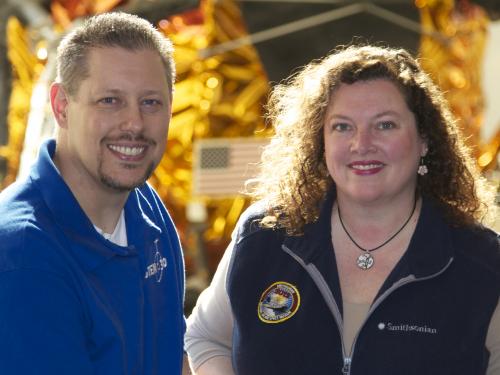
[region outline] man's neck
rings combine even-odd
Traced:
[[[57,152],[54,158],[54,162],[59,170],[64,181],[69,187],[82,209],[93,224],[102,230],[107,233],[112,233],[120,217],[121,212],[130,193],[129,191],[119,192],[111,188],[105,188],[101,185],[94,183],[88,179],[82,179],[77,176],[68,176],[71,172],[65,171],[63,165],[59,162]]]
[[[117,224],[129,193],[117,194],[107,194],[107,196],[101,195],[102,196],[95,195],[92,197],[86,192],[83,194],[79,194],[72,189],[77,200],[85,213],[93,224],[98,227],[106,233],[113,233],[114,230]]]
[[[63,178],[70,188],[73,194],[83,210],[93,224],[98,227],[106,233],[113,233],[129,194],[129,192],[118,192],[112,189],[103,189],[102,186],[95,186],[87,184],[79,184],[67,179]]]
[[[97,231],[99,233],[106,239],[120,246],[127,246],[128,244],[126,226],[124,215],[124,210],[122,210],[120,217],[117,224],[112,233],[105,232],[98,227],[94,225],[94,227]]]

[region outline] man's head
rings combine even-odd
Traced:
[[[53,112],[59,126],[55,159],[62,176],[77,196],[77,190],[82,189],[82,194],[89,194],[106,196],[110,193],[125,193],[145,182],[160,161],[164,153],[171,111],[173,72],[172,51],[171,43],[146,21],[127,14],[117,13],[100,15],[92,18],[64,39],[58,55],[58,81],[52,85],[50,94]]]
[[[173,48],[171,42],[166,38],[147,21],[134,15],[119,12],[102,14],[87,19],[82,26],[75,29],[62,40],[57,51],[57,82],[60,82],[68,94],[74,96],[77,92],[81,81],[88,76],[88,56],[90,51],[95,48],[120,47],[132,51],[148,49],[157,52],[161,58],[167,79],[171,90],[175,77],[175,67],[173,59]]]

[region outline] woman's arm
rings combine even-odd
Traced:
[[[205,362],[198,368],[196,372],[192,373],[195,375],[234,375],[234,371],[231,362],[231,358],[226,356],[217,356],[211,358]]]
[[[191,368],[194,375],[233,375],[234,373],[231,362],[233,319],[226,287],[226,278],[233,249],[233,242],[231,242],[220,263],[209,287],[201,293],[192,314],[187,320],[187,329],[185,337],[185,349],[188,354]]]
[[[490,323],[486,340],[486,346],[490,353],[489,365],[488,366],[487,375],[500,375],[500,300],[493,315]]]

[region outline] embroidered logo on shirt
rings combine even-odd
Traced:
[[[391,322],[384,323],[383,321],[378,324],[378,329],[382,331],[388,331],[396,333],[406,332],[411,333],[435,334],[439,333],[436,328],[428,327],[427,325],[423,325],[405,324],[401,323],[395,324]]]
[[[154,276],[157,282],[160,283],[163,275],[163,271],[167,266],[167,259],[161,255],[158,245],[158,238],[154,242],[154,246],[156,251],[154,257],[154,262],[147,266],[145,275],[145,279],[148,279]]]
[[[264,291],[259,301],[257,310],[259,319],[265,323],[280,323],[292,317],[298,309],[300,305],[300,295],[296,287],[286,282],[280,281],[274,283]]]

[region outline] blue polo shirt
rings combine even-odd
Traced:
[[[184,265],[178,236],[168,213],[154,190],[147,183],[131,192],[124,208],[128,242],[126,247],[118,246],[103,238],[96,230],[61,177],[52,160],[56,145],[53,139],[42,145],[39,157],[27,179],[15,183],[0,193],[0,374],[45,374],[50,375],[181,374],[183,337],[185,326],[183,314],[184,282]]]

